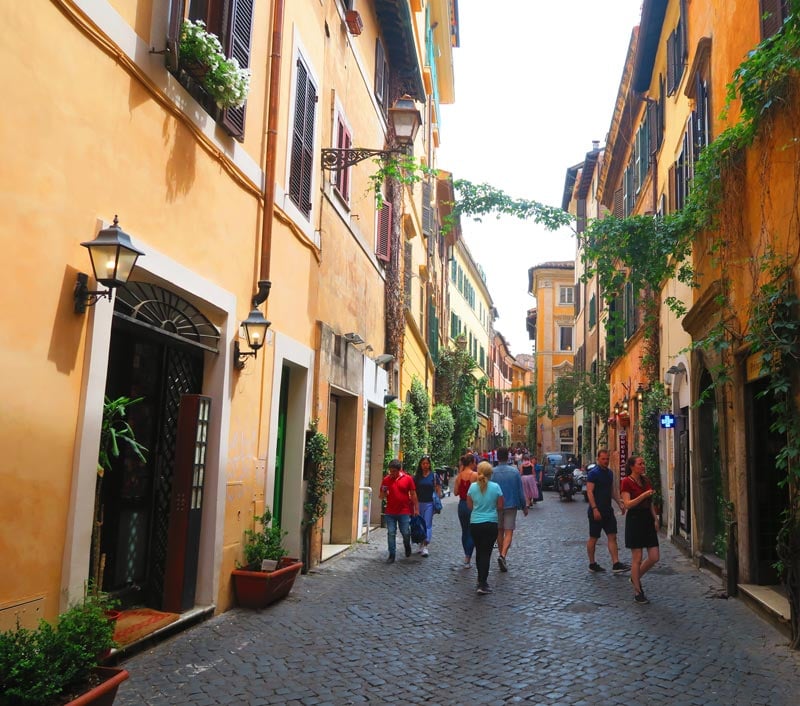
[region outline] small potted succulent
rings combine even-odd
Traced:
[[[206,30],[204,21],[185,20],[182,26],[179,45],[179,62],[182,69],[211,96],[220,109],[240,108],[246,102],[249,89],[250,71],[241,67],[235,57],[226,57],[219,38]]]
[[[235,595],[239,606],[251,608],[263,608],[289,594],[303,563],[295,558],[286,557],[287,553],[281,542],[286,534],[278,525],[272,523],[272,514],[269,508],[265,508],[263,515],[254,517],[254,521],[260,525],[260,529],[246,529],[244,546],[245,566],[233,570],[232,575]]]
[[[43,620],[35,631],[17,625],[15,629],[0,633],[0,703],[4,706],[31,706],[45,704],[112,704],[119,686],[129,675],[125,669],[100,666],[104,654],[115,644],[113,640],[114,624],[107,618],[107,612],[113,607],[107,595],[100,592],[89,592],[83,600],[60,614],[54,624]]]

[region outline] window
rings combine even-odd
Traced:
[[[574,286],[559,286],[559,304],[574,304]]]
[[[591,330],[596,325],[597,317],[597,313],[596,298],[593,293],[589,301],[588,314],[588,325]]]
[[[572,351],[573,347],[573,326],[559,326],[559,351]]]
[[[389,69],[383,44],[379,38],[376,39],[374,92],[377,100],[383,109],[384,113],[388,115],[389,100],[388,96],[389,90]]]
[[[787,0],[760,0],[761,35],[763,40],[770,37],[780,30],[789,13]]]
[[[624,295],[625,327],[625,338],[628,339],[635,333],[638,327],[638,297],[634,291],[632,285],[629,281],[625,287]]]
[[[685,63],[687,56],[686,19],[686,15],[685,0],[681,0],[680,5],[680,16],[676,27],[667,40],[667,92],[670,96],[678,89],[683,75]]]
[[[349,202],[350,192],[351,167],[346,167],[340,170],[334,170],[331,175],[334,188],[345,202]],[[341,116],[337,116],[336,125],[336,143],[335,145],[337,149],[350,149],[352,145],[352,140],[351,135],[344,123]]]
[[[314,162],[314,131],[317,97],[316,87],[312,81],[308,69],[301,58],[298,58],[296,66],[296,87],[290,163],[289,196],[298,208],[306,217],[310,217],[312,207],[311,200],[311,193]]]
[[[194,21],[201,20],[205,23],[208,31],[218,36],[227,57],[236,59],[242,68],[248,68],[250,64],[250,51],[254,0],[189,0],[189,19]],[[239,108],[229,108],[221,111],[219,122],[228,133],[239,141],[243,140],[244,132],[246,105]],[[171,4],[167,38],[168,44],[176,56],[185,7],[185,3],[174,0]],[[209,111],[214,109],[213,101],[202,101]]]
[[[404,290],[405,308],[410,311],[412,311],[411,307],[412,301],[412,256],[413,252],[411,243],[407,242],[406,241],[404,249]]]
[[[696,77],[695,100],[696,108],[692,115],[693,127],[693,160],[696,162],[699,158],[701,152],[710,143],[709,107],[709,99],[708,82],[704,79],[698,73]]]

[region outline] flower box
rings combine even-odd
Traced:
[[[232,578],[237,602],[241,607],[257,609],[264,608],[289,594],[302,567],[302,562],[295,558],[284,557],[280,561],[277,569],[269,572],[247,569],[236,569],[232,571]]]
[[[345,16],[345,20],[349,33],[355,36],[360,35],[363,29],[363,22],[359,12],[355,10],[348,10]]]

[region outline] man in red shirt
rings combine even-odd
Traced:
[[[411,555],[411,545],[410,520],[411,514],[418,514],[418,502],[413,477],[402,471],[402,465],[400,460],[394,458],[388,465],[389,474],[383,478],[379,498],[386,501],[385,516],[389,554],[386,563],[394,563],[396,553],[396,532],[399,525],[404,545],[406,558]]]

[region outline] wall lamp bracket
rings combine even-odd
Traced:
[[[384,160],[395,154],[402,154],[406,153],[406,149],[402,148],[393,148],[385,150],[362,148],[350,148],[346,149],[338,148],[323,148],[321,152],[322,164],[322,168],[334,171],[341,171],[360,162],[372,157],[377,157]]]
[[[105,298],[111,299],[112,289],[100,290],[89,290],[88,285],[88,275],[79,271],[77,275],[74,291],[74,313],[79,314],[84,314],[87,308],[96,304],[100,299]]]

